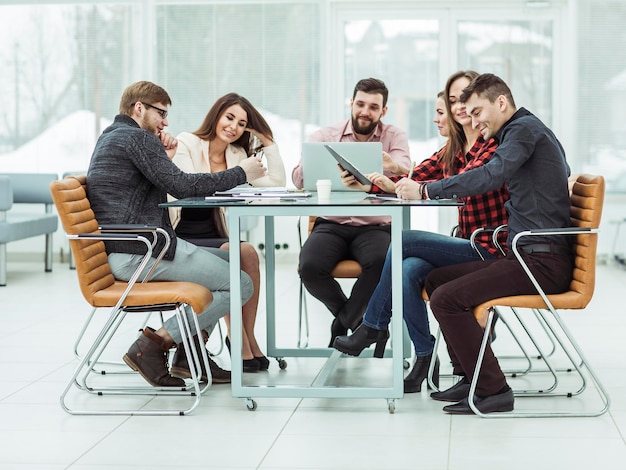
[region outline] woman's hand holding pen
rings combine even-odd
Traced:
[[[421,195],[420,190],[421,183],[415,181],[408,178],[403,178],[395,184],[395,192],[399,198],[406,199],[421,199]]]
[[[415,162],[412,162],[412,166],[406,178],[403,178],[395,184],[395,192],[399,198],[406,199],[421,199],[420,187],[420,183],[412,180],[414,169],[416,166]]]

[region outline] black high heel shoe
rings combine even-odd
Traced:
[[[383,357],[385,346],[389,337],[389,330],[377,330],[362,324],[355,329],[352,335],[348,336],[338,336],[333,343],[334,348],[346,354],[354,356],[359,356],[363,350],[376,342],[374,357],[381,358]]]
[[[262,369],[262,365],[260,360],[260,358],[253,357],[252,359],[242,359],[242,368],[243,372],[249,373],[253,373],[262,370],[267,370],[267,366],[265,369]],[[228,337],[226,337],[225,342],[230,355],[231,352],[231,345],[230,341]],[[269,368],[269,360],[265,359],[267,361],[267,365]]]
[[[259,370],[262,371],[267,371],[269,367],[270,363],[270,361],[267,357],[263,356],[256,357],[255,355],[254,359],[259,362],[259,366],[260,366]]]
[[[347,335],[348,329],[342,325],[338,318],[335,316],[331,325],[331,337],[330,342],[328,347],[333,347],[335,339],[340,336]]]
[[[432,354],[427,356],[418,356],[412,370],[406,377],[404,380],[404,393],[413,393],[420,392],[422,382],[427,379],[430,364],[432,356]],[[438,388],[439,384],[439,370],[440,364],[438,356],[435,363],[432,380],[436,387]]]

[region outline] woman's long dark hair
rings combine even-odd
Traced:
[[[442,165],[452,174],[456,174],[456,169],[454,162],[457,154],[464,151],[464,148],[467,141],[462,125],[455,120],[451,110],[450,99],[450,88],[455,81],[461,78],[467,78],[470,82],[480,74],[471,70],[466,71],[459,71],[451,75],[447,80],[444,92],[444,99],[448,116],[449,137],[444,151],[441,156]]]
[[[233,105],[240,105],[247,114],[247,127],[255,130],[264,135],[270,137],[273,141],[273,135],[270,127],[264,118],[246,98],[235,93],[228,93],[217,100],[210,109],[199,129],[192,133],[203,140],[212,140],[217,136],[216,131],[216,124],[227,108]],[[258,151],[261,145],[255,145],[256,139],[251,135],[249,131],[244,131],[242,135],[233,144],[244,149],[249,156]]]

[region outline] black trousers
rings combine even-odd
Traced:
[[[390,225],[357,226],[345,225],[318,218],[314,227],[301,250],[299,264],[300,276],[307,290],[315,297],[321,301],[342,324],[346,328],[354,329],[362,318],[371,295],[378,283],[390,241]],[[338,282],[330,274],[338,262],[346,259],[353,259],[359,262],[362,267],[362,273],[356,281],[349,296],[346,296]]]
[[[430,299],[430,307],[441,328],[453,365],[453,372],[458,375],[464,375],[471,380],[478,356],[483,334],[483,330],[477,322],[473,314],[473,307],[491,299],[512,295],[535,294],[538,293],[512,252],[506,258],[460,264],[434,269],[426,278],[425,287]],[[561,293],[568,289],[573,271],[572,256],[547,253],[524,254],[524,259],[528,264],[529,268],[547,294]],[[476,391],[478,396],[489,396],[497,393],[507,383],[490,346],[487,345]]]

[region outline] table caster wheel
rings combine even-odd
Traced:
[[[404,370],[408,370],[410,367],[410,362],[406,359],[404,359],[403,364],[403,366]]]
[[[388,404],[388,410],[390,414],[394,414],[395,412],[395,399],[389,399],[387,400]]]
[[[247,398],[246,401],[246,406],[249,411],[255,411],[257,408],[257,404],[253,399],[249,398]]]
[[[277,358],[278,364],[280,369],[283,370],[287,368],[287,361],[281,358]]]

